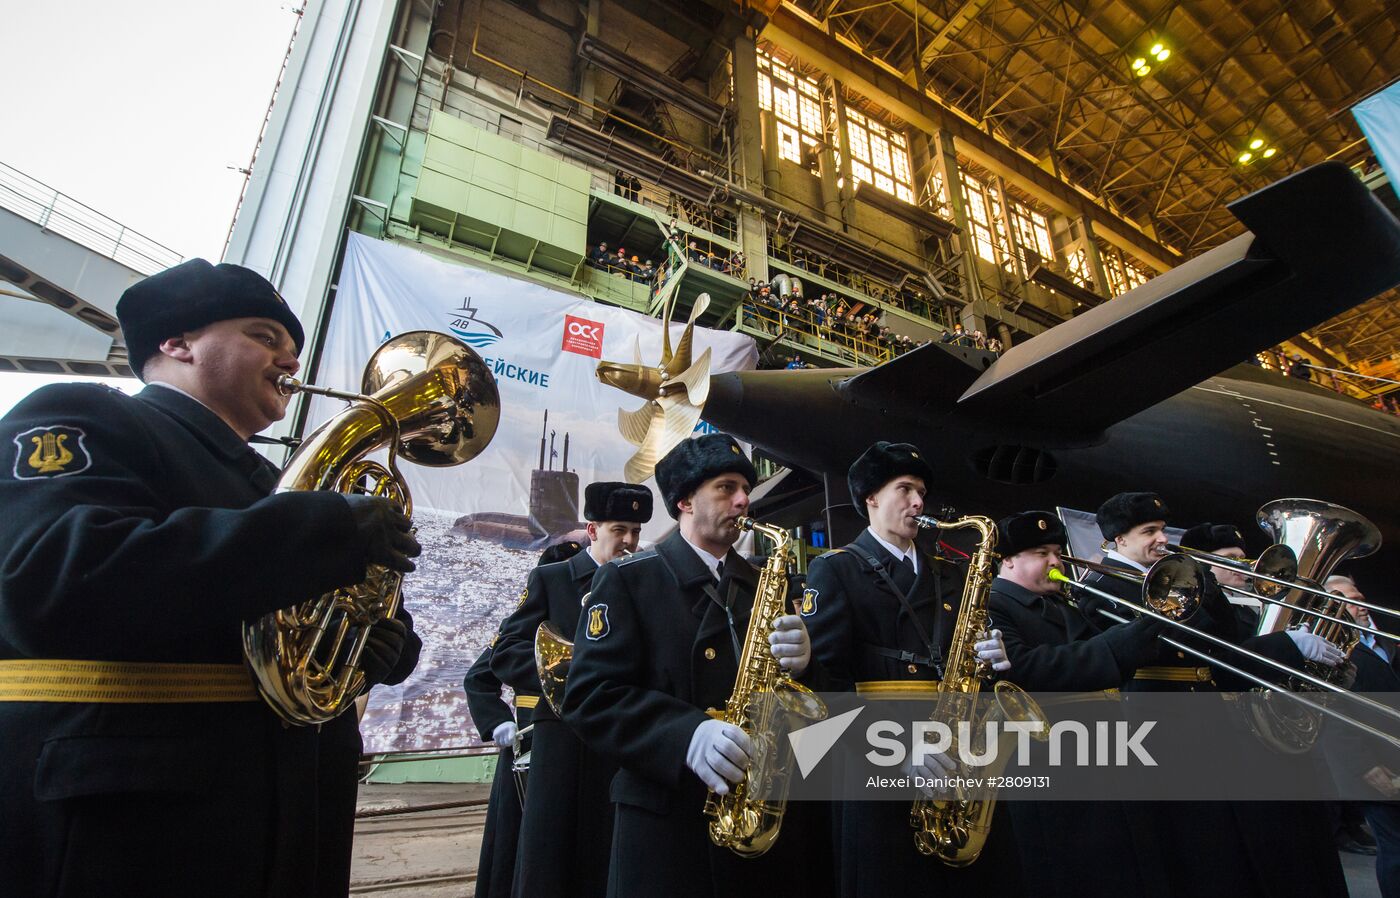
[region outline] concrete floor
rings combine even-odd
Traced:
[[[431,783],[393,785],[365,784],[360,787],[359,805],[360,813],[472,801],[473,805],[384,816],[366,817],[357,820],[351,894],[407,898],[469,898],[474,895],[476,870],[490,784],[453,784]],[[1352,898],[1379,898],[1380,894],[1374,875],[1374,857],[1342,853],[1341,858]]]

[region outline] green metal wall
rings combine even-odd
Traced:
[[[409,211],[409,223],[459,243],[551,273],[572,277],[585,253],[590,175],[586,170],[478,128],[442,111],[434,111],[429,126],[423,156]]]

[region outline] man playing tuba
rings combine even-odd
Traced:
[[[324,728],[289,727],[259,698],[243,662],[239,623],[362,579],[370,562],[410,572],[419,549],[406,519],[384,500],[325,492],[270,493],[277,471],[248,446],[248,438],[284,416],[287,402],[276,380],[297,371],[303,328],[271,284],[250,269],[194,259],[146,279],[125,291],[117,308],[132,367],[148,385],[134,398],[102,385],[53,385],[35,391],[0,421],[0,664],[0,804],[0,892],[17,895],[162,894],[237,895],[345,893],[359,741],[353,717]],[[403,678],[416,660],[417,642],[405,619],[378,626],[365,649],[364,669],[370,679]]]

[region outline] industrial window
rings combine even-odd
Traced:
[[[1087,254],[1084,248],[1080,247],[1067,257],[1067,269],[1071,280],[1077,285],[1090,289],[1096,289],[1094,284]]]
[[[760,108],[774,113],[778,142],[778,156],[800,165],[808,165],[804,157],[815,152],[824,135],[821,92],[815,80],[789,70],[771,56],[760,51],[758,55],[758,85]]]
[[[963,171],[961,175],[962,186],[967,205],[968,220],[976,253],[984,259],[995,264],[1009,264],[1009,255],[1005,230],[1001,213],[1000,199],[994,186],[982,182]]]
[[[1044,215],[1029,208],[1014,200],[1009,200],[1008,207],[1015,242],[1018,248],[1018,253],[1029,274],[1031,263],[1027,256],[1027,251],[1034,252],[1045,263],[1053,262],[1055,257],[1047,220]]]
[[[1100,255],[1108,284],[1110,296],[1117,296],[1145,283],[1155,275],[1149,268],[1132,257],[1114,248],[1108,249],[1101,248]]]
[[[933,211],[947,221],[954,221],[954,214],[948,196],[946,185],[941,171],[935,170],[932,175],[931,182],[931,201],[933,205]]]
[[[1154,274],[1143,266],[1137,264],[1126,256],[1124,261],[1125,277],[1129,285],[1129,289],[1142,285],[1152,278]]]
[[[865,182],[908,203],[914,203],[907,140],[903,135],[852,108],[846,107],[847,135],[852,157],[852,173],[856,184]]]

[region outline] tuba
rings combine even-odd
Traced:
[[[756,857],[766,852],[777,840],[786,806],[791,764],[791,743],[780,734],[787,715],[813,721],[826,718],[826,704],[778,664],[767,641],[775,618],[787,612],[788,567],[790,563],[789,534],[781,528],[744,517],[735,522],[739,529],[760,532],[775,544],[760,576],[740,657],[735,685],[723,710],[710,710],[711,716],[741,728],[751,737],[755,752],[744,779],[723,796],[709,791],[704,809],[712,842],[743,857]]]
[[[317,429],[293,452],[275,490],[329,490],[387,498],[411,517],[412,503],[407,485],[395,465],[398,455],[425,466],[444,467],[466,462],[484,450],[495,434],[500,414],[499,394],[491,372],[474,350],[454,338],[430,331],[413,331],[388,340],[372,355],[365,369],[360,394],[309,386],[285,376],[278,381],[283,393],[302,392],[346,400],[351,405]],[[359,662],[372,626],[395,615],[401,601],[402,574],[380,565],[369,565],[365,581],[243,623],[243,653],[261,695],[278,715],[293,725],[320,724],[347,710],[366,686]],[[381,448],[387,450],[384,464],[365,457]]]
[[[559,632],[557,628],[547,620],[537,627],[534,653],[537,673],[541,686],[542,694],[553,711],[562,718],[562,703],[573,652],[573,643]],[[586,606],[588,595],[583,600]]]
[[[1380,530],[1367,518],[1349,508],[1314,499],[1288,498],[1271,501],[1260,508],[1255,519],[1276,544],[1292,550],[1298,563],[1295,578],[1303,588],[1282,588],[1268,594],[1288,604],[1264,603],[1255,635],[1279,632],[1314,619],[1308,612],[1317,612],[1337,618],[1348,618],[1342,599],[1318,595],[1327,578],[1344,559],[1369,556],[1381,546]],[[1309,751],[1320,735],[1321,715],[1293,701],[1271,701],[1250,705],[1249,723],[1262,741],[1280,753],[1297,754]],[[1304,661],[1304,673],[1349,690],[1357,672],[1349,657],[1359,641],[1361,631],[1317,617],[1312,630],[1338,645],[1349,658],[1335,669]],[[1288,677],[1285,686],[1292,691],[1311,691],[1317,688],[1295,677]]]
[[[996,721],[1002,737],[993,762],[981,776],[989,780],[1000,775],[1011,756],[1017,734],[999,723],[1012,721],[1045,723],[1046,717],[1037,703],[1022,688],[1003,680],[997,682],[985,711],[977,703],[982,681],[991,674],[976,658],[974,646],[981,634],[990,628],[987,607],[994,571],[996,528],[992,519],[970,515],[947,523],[924,515],[915,519],[921,528],[975,529],[981,541],[971,559],[952,642],[932,719],[945,721],[969,721],[968,733],[975,739],[985,739],[989,722]],[[912,806],[910,822],[915,831],[915,845],[922,855],[935,856],[951,867],[964,867],[976,862],[989,836],[996,799],[994,791],[988,798],[917,798]],[[973,754],[983,755],[983,745],[971,746]],[[1033,737],[1044,741],[1046,725]],[[950,754],[959,752],[955,742]]]

